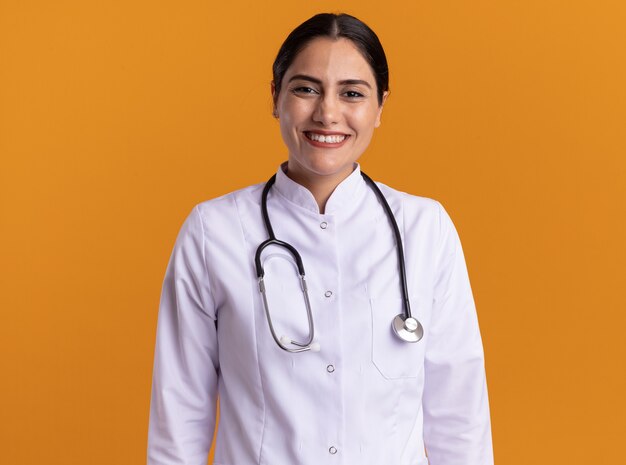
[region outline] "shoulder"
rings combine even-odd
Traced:
[[[260,199],[260,194],[263,184],[255,184],[228,193],[217,197],[200,202],[192,206],[187,212],[178,233],[178,242],[184,242],[186,238],[193,237],[200,238],[207,234],[208,230],[219,229],[228,223],[232,223],[238,219],[238,203],[254,201],[255,197]]]
[[[381,182],[376,183],[390,203],[400,204],[405,216],[416,216],[414,215],[439,217],[444,209],[440,202],[434,199],[427,197],[414,195],[406,192],[395,189]]]
[[[239,205],[243,203],[247,203],[251,202],[256,203],[260,203],[260,196],[264,183],[258,183],[228,193],[212,199],[206,200],[197,204],[194,208],[202,219],[204,221],[214,220],[224,216],[231,217],[236,214]]]
[[[409,230],[416,227],[429,229],[434,235],[440,237],[445,236],[451,233],[456,234],[455,228],[449,213],[440,201],[429,197],[419,196],[395,189],[383,183],[377,182],[377,184],[391,205],[393,209],[401,213],[405,226]],[[394,203],[397,207],[393,207]]]

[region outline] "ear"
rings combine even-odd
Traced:
[[[382,102],[379,106],[378,111],[375,122],[375,128],[379,127],[381,123],[381,117],[383,109],[383,107],[389,94],[389,91],[385,91],[383,94],[382,98]]]
[[[278,118],[278,114],[276,105],[277,101],[277,97],[276,93],[275,84],[273,80],[271,82],[271,90],[273,105],[273,109],[272,114],[274,118]]]

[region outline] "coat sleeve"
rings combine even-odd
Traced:
[[[187,218],[178,235],[167,269],[162,290],[158,318],[153,373],[148,438],[147,465],[206,465],[215,427],[218,377],[218,351],[214,302],[209,286],[207,266],[204,254],[204,229],[200,211],[197,206]]]
[[[493,456],[489,409],[482,342],[473,298],[461,244],[454,225],[443,207],[439,204],[440,228],[433,308],[430,332],[425,355],[425,379],[423,403],[424,419],[424,440],[430,465],[493,465]]]

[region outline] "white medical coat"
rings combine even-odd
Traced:
[[[437,201],[401,193],[379,183],[398,223],[404,245],[408,286],[412,313],[424,325],[424,338],[416,343],[404,343],[392,332],[392,318],[403,311],[395,241],[392,228],[374,192],[363,182],[359,166],[334,190],[322,215],[312,194],[278,168],[276,182],[268,196],[268,211],[277,238],[293,245],[302,254],[320,352],[288,353],[279,348],[270,333],[256,277],[253,257],[259,244],[267,238],[260,210],[261,183],[197,205],[181,228],[165,275],[158,318],[148,443],[148,465],[205,465],[214,433],[218,396],[220,412],[215,455],[215,465],[489,465],[493,463],[489,410],[481,339],[471,290],[460,242],[449,216]],[[305,305],[293,261],[285,250],[272,247],[263,254],[270,311],[278,334],[305,341],[308,333]]]

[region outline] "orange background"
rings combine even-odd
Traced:
[[[623,0],[567,1],[543,0],[401,1],[277,2],[49,1],[0,0],[0,311],[0,456],[4,464],[144,464],[158,298],[167,261],[181,223],[195,203],[268,178],[286,156],[276,121],[271,117],[270,66],[285,35],[299,23],[319,11],[345,11],[360,17],[377,31],[389,56],[392,91],[372,146],[361,160],[364,171],[395,188],[441,200],[451,214],[463,240],[486,350],[496,461],[501,464],[623,464],[622,444],[626,428],[625,326],[626,198],[626,8]]]

